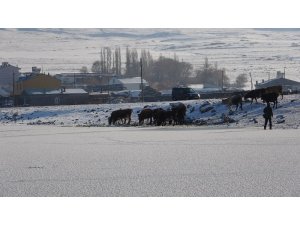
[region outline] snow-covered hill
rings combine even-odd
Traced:
[[[170,107],[170,102],[157,102],[153,103],[133,103],[90,105],[58,106],[34,107],[12,108],[0,108],[0,124],[4,125],[13,123],[20,124],[45,124],[61,126],[108,126],[108,118],[113,110],[124,108],[133,108],[131,126],[138,126],[138,114],[143,107],[147,105],[154,108],[161,107],[166,109]],[[228,127],[259,127],[263,126],[263,121],[262,112],[265,105],[260,100],[252,105],[248,102],[243,103],[243,110],[238,109],[236,112],[234,106],[229,110],[227,106],[223,104],[220,99],[212,99],[210,100],[204,100],[182,101],[187,107],[187,111],[185,119],[189,124],[188,126],[205,126]],[[300,94],[296,95],[285,95],[282,101],[279,96],[278,108],[273,110],[274,114],[273,120],[275,129],[280,128],[300,128]],[[225,118],[229,119],[229,124]]]
[[[124,56],[126,47],[150,50],[156,58],[161,54],[172,57],[174,53],[184,60],[192,63],[196,68],[203,65],[206,55],[213,64],[217,62],[219,68],[226,68],[227,75],[232,79],[242,73],[252,73],[253,81],[267,79],[269,75],[272,79],[278,70],[282,71],[286,66],[286,77],[299,81],[300,67],[300,29],[294,29],[173,29],[163,29],[158,29],[0,29],[0,61],[7,61],[22,68],[22,71],[30,71],[32,66],[42,67],[44,71],[52,74],[77,71],[83,66],[90,68],[93,62],[99,59],[99,52],[101,47],[121,47]],[[125,56],[121,61],[125,63]]]

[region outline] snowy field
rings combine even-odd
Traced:
[[[254,81],[263,79],[274,78],[277,71],[286,67],[286,78],[299,81],[300,66],[300,29],[226,29],[221,29],[0,29],[0,61],[7,61],[22,68],[22,72],[31,71],[32,66],[42,67],[44,71],[52,75],[63,72],[78,72],[83,65],[90,68],[93,62],[100,59],[99,52],[102,47],[121,47],[123,56],[122,63],[125,69],[125,47],[150,50],[155,58],[162,54],[168,57],[173,57],[174,53],[184,60],[193,64],[196,69],[203,66],[206,56],[212,64],[217,63],[219,68],[226,68],[226,73],[233,82],[238,74],[251,72]],[[250,88],[250,78],[247,86]]]
[[[0,196],[300,196],[300,156],[299,147],[300,143],[299,130],[293,129],[265,131],[259,128],[234,128],[190,127],[80,127],[32,126],[14,124],[0,125],[0,139],[1,143],[0,158]]]
[[[108,126],[108,118],[113,110],[128,108],[133,109],[132,118],[130,126],[138,126],[138,113],[146,106],[152,108],[160,108],[169,109],[174,102],[155,102],[151,103],[133,103],[111,104],[85,105],[59,106],[29,107],[0,108],[0,124],[8,124],[45,125],[88,127],[103,127]],[[186,105],[187,110],[185,119],[190,126],[210,126],[222,128],[227,127],[237,128],[250,127],[262,127],[264,120],[262,116],[263,109],[266,105],[259,99],[257,103],[243,102],[243,110],[239,109],[235,112],[235,105],[230,108],[222,103],[221,99],[210,99],[204,100],[181,101]],[[278,108],[273,110],[274,116],[273,120],[274,129],[298,129],[300,126],[300,94],[295,95],[285,95],[282,100],[280,95],[278,99]],[[229,119],[229,123],[226,122],[225,118]],[[144,127],[149,127],[145,123]]]
[[[8,108],[0,108],[0,196],[300,196],[300,153],[299,149],[300,141],[299,127],[300,123],[300,106],[299,95],[291,95],[279,100],[278,109],[274,109],[273,130],[263,130],[262,111],[265,105],[260,101],[252,105],[244,103],[243,110],[231,111],[218,100],[183,101],[187,108],[186,119],[191,124],[183,125],[158,127],[146,125],[138,126],[137,121],[137,113],[147,104],[152,107],[169,108],[170,102],[67,106]],[[111,112],[120,108],[133,108],[132,122],[130,126],[107,126],[107,118]],[[228,117],[234,122],[228,123],[223,121],[224,116]]]

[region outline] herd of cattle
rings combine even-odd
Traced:
[[[163,126],[169,124],[169,125],[184,124],[184,120],[186,113],[186,106],[180,102],[170,103],[171,108],[167,109],[159,108],[152,109],[146,106],[138,114],[139,125],[143,125],[145,120],[150,121],[150,125]],[[276,106],[277,109],[277,99],[280,94],[283,99],[282,86],[273,86],[268,88],[258,89],[252,90],[244,94],[239,94],[233,95],[229,98],[222,100],[222,103],[230,106],[235,105],[237,110],[239,106],[242,110],[242,99],[246,100],[251,98],[251,105],[255,99],[257,103],[257,98],[261,98],[264,102],[270,102],[274,103],[273,108]],[[131,121],[132,109],[120,109],[112,112],[110,117],[108,117],[108,121],[109,125],[122,124],[127,124],[129,125]]]
[[[243,95],[244,94],[238,94],[234,95],[229,98],[222,100],[222,103],[229,105],[235,105],[237,110],[239,106],[242,111],[242,99],[244,96],[244,100],[251,99],[251,103],[252,105],[254,98],[257,103],[257,98],[261,98],[263,102],[272,103],[273,103],[273,108],[277,107],[278,100],[277,100],[279,95],[283,96],[282,86],[272,86],[265,88],[257,89],[249,91]]]
[[[143,124],[145,120],[150,120],[150,124],[153,124],[157,126],[163,126],[167,124],[171,125],[182,124],[184,123],[184,119],[186,112],[186,107],[183,103],[179,102],[178,103],[170,104],[171,108],[166,110],[162,108],[157,108],[153,109],[145,107],[138,115],[139,123],[141,125]],[[131,121],[131,115],[133,110],[131,109],[120,109],[112,112],[110,118],[109,116],[108,121],[109,125],[118,123],[127,124],[129,125]]]

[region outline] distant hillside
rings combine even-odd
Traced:
[[[242,73],[252,73],[253,81],[275,77],[276,71],[286,69],[286,77],[299,81],[300,67],[300,29],[293,28],[283,29],[266,28],[260,29],[166,29],[159,28],[145,29],[122,28],[118,29],[61,29],[21,28],[19,29],[0,29],[0,50],[1,54],[0,61],[7,61],[22,68],[22,71],[29,71],[33,65],[40,67],[46,72],[52,74],[64,72],[76,72],[83,66],[90,68],[93,62],[99,59],[99,52],[101,47],[121,47],[123,66],[125,62],[125,47],[150,50],[155,58],[162,54],[171,57],[176,53],[179,58],[192,63],[195,69],[203,65],[206,56],[212,64],[217,63],[218,67],[226,69],[226,74],[232,79]],[[250,87],[250,80],[247,85]]]

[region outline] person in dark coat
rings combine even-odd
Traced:
[[[268,102],[266,107],[264,108],[263,112],[264,112],[263,116],[265,119],[264,129],[266,129],[267,124],[269,121],[269,126],[271,130],[272,128],[272,122],[273,112],[271,106],[270,108],[270,103]]]

